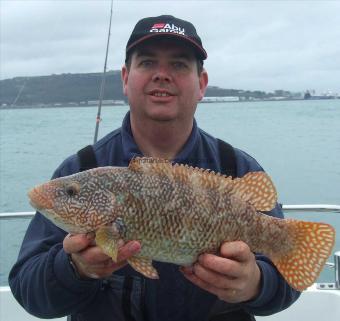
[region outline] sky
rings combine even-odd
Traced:
[[[112,70],[121,69],[123,62],[126,43],[136,22],[143,17],[170,14],[194,23],[209,57],[204,64],[209,74],[209,85],[235,89],[272,91],[280,89],[296,92],[314,89],[318,93],[330,91],[340,93],[340,1],[306,1],[302,0],[270,1],[150,1],[113,1],[113,16],[107,69]],[[20,76],[34,76],[67,73],[103,72],[110,13],[110,0],[0,0],[0,80]]]

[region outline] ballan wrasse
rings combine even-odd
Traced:
[[[29,193],[31,205],[62,229],[70,233],[80,233],[95,232],[97,245],[115,261],[117,257],[118,239],[141,241],[142,250],[128,261],[131,266],[145,276],[151,278],[158,278],[158,273],[152,265],[152,260],[174,263],[180,265],[189,265],[195,262],[201,253],[217,253],[221,244],[227,241],[243,240],[253,252],[261,253],[269,257],[282,275],[293,288],[302,291],[315,282],[333,247],[335,236],[334,228],[327,224],[275,218],[259,212],[269,211],[275,206],[277,199],[275,187],[265,172],[250,172],[243,177],[234,179],[206,170],[171,163],[163,159],[147,158],[134,158],[127,167],[102,167],[89,170],[69,176],[55,179],[34,188]]]

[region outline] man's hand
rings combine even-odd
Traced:
[[[191,267],[183,267],[181,270],[186,278],[198,286],[215,295],[221,300],[231,303],[237,303],[247,301],[253,299],[259,294],[261,274],[260,270],[256,262],[254,254],[250,250],[247,244],[240,241],[222,243],[219,256],[208,254],[204,254],[199,257],[198,262]]]
[[[113,262],[111,258],[105,254],[103,252],[99,247],[95,245],[94,238],[94,233],[89,233],[87,234],[67,235],[63,242],[63,247],[66,253],[70,254],[73,263],[80,277],[85,278],[93,278],[97,279],[110,276],[113,272],[121,268],[127,264],[127,259],[139,252],[140,248],[140,243],[136,241],[132,241],[124,244],[123,241],[119,249],[117,262]]]

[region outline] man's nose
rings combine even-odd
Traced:
[[[161,81],[170,82],[172,81],[172,77],[171,73],[169,69],[165,67],[159,66],[153,75],[152,80],[155,81]]]

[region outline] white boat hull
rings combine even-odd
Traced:
[[[320,290],[316,288],[316,283],[314,285],[303,292],[297,302],[287,309],[274,315],[263,317],[256,317],[256,320],[263,321],[318,321],[323,320],[325,321],[340,320],[340,290]]]

